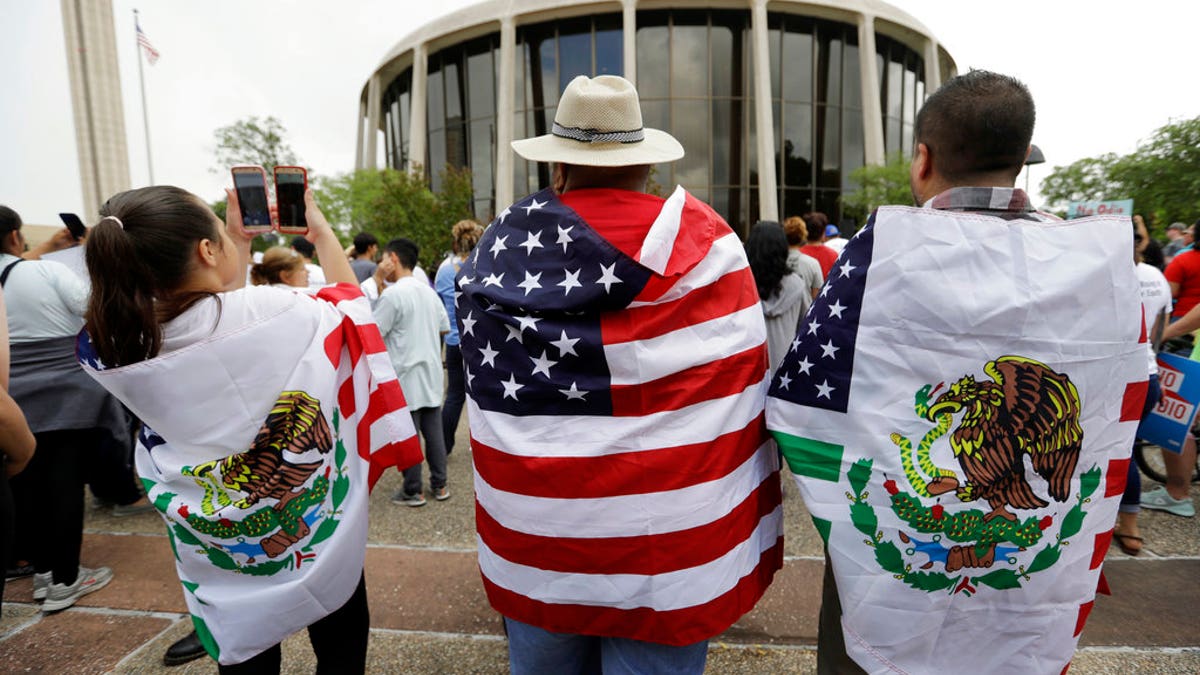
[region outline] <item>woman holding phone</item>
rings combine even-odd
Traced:
[[[223,673],[278,673],[280,665],[279,641],[306,626],[322,672],[364,672],[369,618],[362,568],[365,554],[367,490],[386,465],[411,466],[421,459],[400,389],[384,358],[369,358],[382,343],[340,244],[308,191],[305,196],[310,240],[320,253],[330,285],[310,299],[294,291],[268,286],[244,287],[252,237],[243,227],[236,194],[230,190],[226,223],[222,223],[198,197],[174,187],[156,186],[116,194],[104,205],[100,222],[91,230],[86,256],[93,292],[76,351],[85,370],[146,422],[137,447],[137,469],[173,540],[179,575],[198,638]]]

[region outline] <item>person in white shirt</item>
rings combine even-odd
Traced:
[[[448,315],[439,296],[427,283],[413,276],[419,251],[415,243],[407,239],[394,239],[387,244],[384,256],[395,267],[397,280],[382,292],[374,308],[375,317],[416,427],[423,439],[425,456],[430,470],[429,490],[437,501],[449,499],[446,470],[446,451],[441,422],[441,406],[444,388],[444,376],[441,357],[441,339],[449,330]],[[422,489],[422,468],[419,464],[404,471],[404,487],[393,496],[393,502],[415,507],[426,504]]]
[[[825,238],[824,245],[832,248],[840,254],[845,245],[847,244],[848,240],[842,237],[838,226],[831,223],[825,227]]]
[[[315,246],[302,235],[296,235],[291,242],[291,248],[297,252],[304,260],[307,269],[309,274],[309,288],[318,289],[324,286],[328,283],[321,267],[313,263],[313,259],[315,255]]]

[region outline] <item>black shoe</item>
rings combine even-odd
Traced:
[[[35,571],[34,566],[31,564],[25,563],[12,568],[6,568],[6,580],[11,580],[18,579],[33,575]]]
[[[183,638],[177,641],[168,648],[164,655],[163,660],[164,665],[169,666],[181,665],[202,657],[207,654],[196,632],[194,630]]]

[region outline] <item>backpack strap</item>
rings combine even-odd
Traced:
[[[23,258],[18,258],[17,260],[5,267],[3,271],[0,274],[0,287],[3,287],[14,267],[26,260]]]

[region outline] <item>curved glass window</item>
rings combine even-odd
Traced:
[[[924,60],[918,53],[897,41],[882,35],[876,35],[877,63],[879,70],[881,101],[884,126],[884,143],[887,154],[900,152],[910,157],[913,147],[913,130],[916,114],[925,98],[925,79]]]

